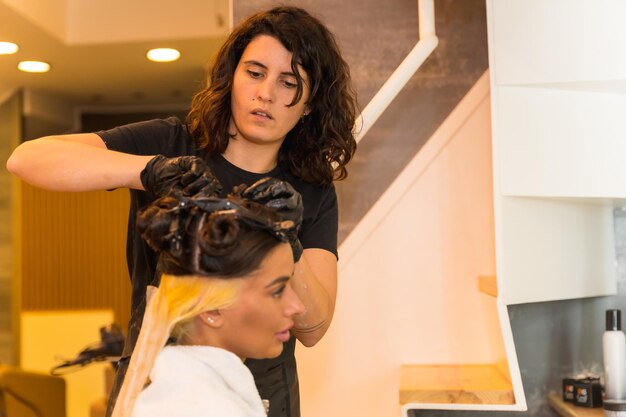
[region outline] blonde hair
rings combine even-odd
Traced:
[[[130,360],[129,367],[114,408],[112,417],[130,417],[136,398],[142,390],[159,353],[171,335],[181,336],[186,331],[187,325],[192,318],[203,312],[227,307],[233,304],[237,297],[241,280],[189,275],[185,276],[176,276],[164,274],[161,278],[160,285],[151,295],[149,293],[142,326],[138,337],[136,346]]]

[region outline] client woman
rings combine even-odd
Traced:
[[[293,316],[303,312],[303,305],[288,283],[294,268],[293,251],[302,250],[288,245],[289,237],[297,232],[302,216],[301,196],[285,182],[266,178],[249,187],[237,187],[224,199],[211,196],[186,197],[174,191],[169,196],[158,199],[139,214],[138,227],[144,239],[160,254],[158,269],[161,278],[157,289],[151,289],[142,327],[113,415],[124,417],[193,416],[265,417],[265,406],[257,391],[252,375],[242,361],[246,358],[273,358],[280,354],[293,326]]]

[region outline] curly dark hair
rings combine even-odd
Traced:
[[[358,110],[356,94],[351,85],[349,67],[342,57],[334,36],[320,21],[301,8],[293,7],[277,7],[267,11],[255,14],[236,27],[220,50],[210,73],[209,85],[194,96],[191,109],[187,116],[188,127],[199,147],[206,150],[209,154],[224,153],[231,137],[228,130],[231,113],[231,92],[235,70],[246,47],[258,35],[267,35],[276,38],[292,55],[291,66],[297,80],[296,94],[290,106],[294,105],[303,97],[303,81],[297,69],[298,64],[304,69],[310,81],[309,114],[288,133],[279,151],[278,164],[291,172],[294,176],[312,184],[327,185],[347,177],[346,166],[357,148],[353,135],[353,129]]]

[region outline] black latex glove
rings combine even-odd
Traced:
[[[242,197],[250,199],[267,207],[274,209],[281,215],[282,219],[293,222],[293,228],[286,233],[293,251],[294,261],[298,262],[302,254],[303,250],[302,246],[298,238],[298,234],[303,218],[303,205],[301,195],[287,182],[273,178],[267,177],[260,180],[243,190]]]
[[[172,193],[179,193],[185,196],[213,196],[219,194],[222,188],[220,183],[213,175],[209,168],[203,160],[195,156],[183,156],[172,158],[167,158],[162,155],[158,155],[150,160],[140,174],[140,179],[144,189],[158,197],[162,197]]]

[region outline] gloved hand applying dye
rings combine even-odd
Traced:
[[[146,167],[142,171],[140,175],[140,179],[144,189],[158,197],[162,197],[171,193],[179,193],[184,196],[213,196],[219,194],[222,188],[220,183],[213,175],[210,169],[203,160],[195,156],[184,156],[171,158],[167,158],[162,155],[157,155],[147,163]]]
[[[270,208],[276,209],[285,220],[294,222],[294,228],[286,234],[293,251],[294,262],[298,262],[303,252],[303,248],[298,238],[298,233],[303,217],[303,213],[302,196],[288,183],[271,177],[267,177],[260,180],[243,190],[242,196]]]

